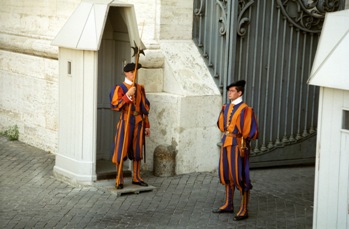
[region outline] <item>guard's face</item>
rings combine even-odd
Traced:
[[[125,72],[125,75],[128,80],[133,81],[134,79],[134,71],[129,71],[131,72]]]
[[[236,87],[230,87],[228,91],[228,99],[232,101],[240,97],[242,93],[242,91],[238,92],[236,89]]]

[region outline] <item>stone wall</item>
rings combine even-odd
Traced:
[[[159,145],[172,145],[177,152],[176,159],[176,174],[204,171],[212,171],[218,166],[218,155],[219,149],[216,144],[219,142],[219,133],[216,123],[222,102],[222,97],[211,76],[193,41],[180,41],[160,41],[161,50],[165,60],[163,69],[164,74],[162,91],[148,93],[148,97],[151,103],[151,113],[150,118],[152,135],[147,143],[147,150],[148,158],[152,158],[155,148]],[[152,169],[152,160],[148,164]]]
[[[79,2],[80,1],[35,1],[35,5],[32,1],[15,1],[5,0],[1,2],[0,15],[0,21],[5,22],[0,24],[0,80],[1,84],[0,95],[0,129],[3,130],[14,125],[18,125],[20,134],[19,140],[48,151],[55,153],[57,149],[57,135],[58,125],[57,121],[58,111],[58,64],[57,60],[58,52],[58,48],[50,45],[51,41]]]

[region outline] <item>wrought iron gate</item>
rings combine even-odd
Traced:
[[[311,70],[312,64],[323,23],[325,13],[344,9],[345,0],[211,0],[194,0],[194,11],[193,38],[203,55],[214,79],[221,90],[223,98],[227,98],[225,87],[230,83],[239,79],[245,79],[247,82],[244,99],[255,110],[259,123],[260,135],[259,140],[254,143],[251,161],[257,166],[303,163],[314,162],[317,119],[318,89],[306,83]]]

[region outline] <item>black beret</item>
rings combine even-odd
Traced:
[[[125,71],[123,72],[128,72],[136,70],[135,69],[135,63],[129,63],[125,65],[123,70]],[[138,62],[137,69],[139,69],[143,66],[139,63]]]
[[[228,89],[235,86],[236,87],[244,87],[246,83],[246,81],[244,80],[238,80],[240,81],[235,81],[237,82],[232,83],[225,88],[228,90],[230,90]]]

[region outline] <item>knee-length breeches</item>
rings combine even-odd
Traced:
[[[123,149],[123,145],[126,144],[125,147],[126,152],[124,154],[123,160],[127,160],[127,156],[131,160],[137,161],[142,160],[143,156],[143,151],[144,131],[143,122],[140,122],[134,125],[134,122],[130,122],[128,129],[128,134],[125,134],[125,121],[120,120],[117,125],[116,133],[115,137],[114,152],[112,161],[117,165],[120,163],[121,156]]]
[[[245,157],[241,157],[239,147],[236,145],[232,145],[234,146],[221,147],[218,173],[220,181],[223,185],[227,185],[234,186],[241,191],[247,191],[253,188],[250,180],[249,167],[249,160],[248,153],[245,153]]]

